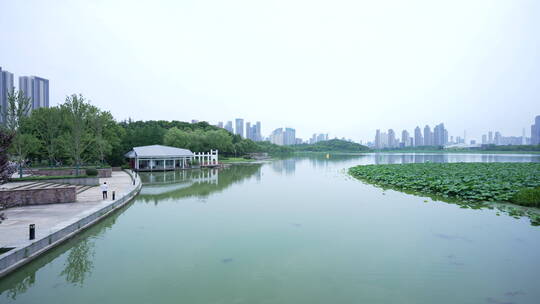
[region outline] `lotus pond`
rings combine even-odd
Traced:
[[[514,195],[524,188],[532,188],[540,186],[540,163],[416,163],[412,164],[371,165],[354,167],[349,170],[350,174],[359,179],[372,183],[385,186],[391,186],[400,189],[417,191],[426,194],[433,194],[448,198],[453,197],[467,201],[512,201]]]

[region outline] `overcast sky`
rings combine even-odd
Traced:
[[[102,109],[110,110],[118,120],[128,119],[204,120],[215,123],[240,117],[250,121],[262,121],[263,135],[268,135],[274,128],[288,126],[296,128],[298,137],[306,138],[317,132],[364,141],[373,139],[376,129],[411,130],[417,125],[445,123],[451,135],[461,135],[465,129],[470,138],[478,138],[488,130],[499,130],[505,135],[520,135],[524,127],[529,137],[533,117],[540,114],[540,1],[364,1],[258,1],[254,0],[238,1],[20,1],[0,0],[0,67],[17,75],[36,75],[50,79],[51,105],[58,105],[70,93],[81,93]]]

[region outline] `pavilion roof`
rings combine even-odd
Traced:
[[[174,147],[159,145],[150,145],[146,146],[134,147],[133,150],[125,154],[125,157],[130,158],[136,158],[134,157],[143,158],[165,158],[184,157],[193,156],[193,152],[187,149],[183,149]]]

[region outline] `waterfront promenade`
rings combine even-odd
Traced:
[[[0,225],[0,248],[14,248],[0,256],[0,277],[11,270],[12,266],[21,262],[25,263],[24,259],[28,260],[45,251],[61,242],[105,216],[111,211],[124,204],[137,194],[141,186],[140,179],[136,178],[134,184],[131,176],[123,171],[113,172],[111,178],[100,178],[100,184],[107,182],[109,189],[108,199],[103,201],[100,186],[93,187],[82,192],[77,195],[77,201],[72,203],[39,205],[10,208],[2,211],[7,218]],[[35,240],[29,240],[29,224],[35,224]],[[116,194],[115,201],[111,200],[113,190]],[[45,240],[44,245],[35,245],[41,240]],[[20,258],[13,258],[8,256],[15,256],[18,251]]]

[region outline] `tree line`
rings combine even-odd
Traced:
[[[190,149],[194,152],[202,152],[217,148],[223,155],[238,156],[253,152],[291,152],[289,148],[275,145],[265,142],[254,142],[204,122],[192,123],[177,121],[135,121],[129,120],[117,122],[110,112],[102,110],[90,103],[84,96],[75,94],[66,97],[65,101],[57,106],[46,108],[31,109],[31,100],[20,91],[7,94],[8,106],[0,110],[3,120],[0,137],[0,166],[7,166],[9,161],[16,162],[20,169],[26,165],[39,166],[70,166],[79,167],[89,165],[106,165],[119,166],[125,164],[124,154],[137,146],[160,144]],[[3,163],[2,155],[5,159]]]

